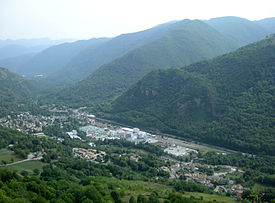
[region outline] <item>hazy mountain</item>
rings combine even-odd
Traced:
[[[52,40],[48,38],[39,38],[35,39],[25,39],[11,40],[13,39],[0,40],[0,48],[5,47],[3,46],[14,45],[18,45],[26,47],[46,46],[48,47],[51,46],[67,42],[71,42],[76,40],[72,39],[66,39],[56,40]]]
[[[33,76],[39,74],[44,75],[48,75],[61,69],[74,57],[81,51],[87,48],[88,47],[96,47],[107,41],[109,39],[104,38],[100,38],[98,39],[94,39],[77,41],[72,43],[65,43],[53,46],[50,47],[32,57],[28,62],[24,64],[18,73],[23,74],[29,76]]]
[[[5,40],[0,40],[0,60],[13,57],[17,57],[17,56],[26,54],[39,52],[51,46],[66,42],[67,41],[71,41],[70,39],[66,40],[51,40],[47,38],[43,38],[39,39],[25,39],[13,40],[9,39]]]
[[[16,73],[20,73],[23,71],[21,70],[25,63],[26,63],[36,54],[34,53],[27,53],[29,54],[25,54],[14,57],[7,58],[0,60],[0,66],[2,67],[6,67],[12,72]]]
[[[271,33],[275,33],[275,17],[271,17],[273,18],[268,18],[256,21],[253,21],[262,27],[268,32]]]
[[[78,105],[108,100],[120,94],[138,80],[142,78],[146,74],[152,70],[158,68],[177,67],[190,64],[194,62],[213,57],[225,53],[234,48],[230,44],[223,36],[211,27],[201,21],[184,20],[173,24],[173,28],[160,38],[148,44],[138,48],[111,62],[102,66],[84,80],[66,89],[61,91],[58,95],[60,99],[72,103],[78,103]]]
[[[264,153],[274,155],[275,142],[274,125],[275,120],[274,111],[274,104],[275,86],[274,82],[275,74],[275,35],[266,39],[239,49],[236,51],[216,58],[191,65],[181,69],[156,70],[147,75],[141,80],[113,102],[111,110],[107,117],[124,123],[151,129],[156,129],[166,132],[176,134],[183,137],[229,148],[252,153]]]
[[[30,76],[37,75],[46,75],[49,84],[51,83],[55,84],[57,83],[62,85],[78,81],[86,77],[91,73],[102,65],[107,64],[116,59],[139,47],[146,45],[158,39],[171,30],[176,25],[178,21],[175,21],[163,24],[144,31],[128,34],[124,34],[106,41],[103,40],[98,43],[94,43],[89,40],[78,41],[73,43],[66,43],[51,47],[39,53],[26,63],[27,60],[20,57],[22,61],[18,59],[13,63],[13,67],[9,66],[4,66],[12,70],[21,70],[17,73]],[[237,48],[245,44],[261,39],[267,34],[271,32],[272,26],[272,19],[266,19],[254,22],[244,19],[236,17],[224,17],[212,19],[206,22],[217,30],[222,34],[227,37],[227,41],[230,41],[231,48]],[[24,46],[25,48],[19,47],[14,51],[3,50],[3,58],[12,57],[28,53],[32,53],[37,51],[28,49],[34,49],[36,45],[42,45],[47,46],[62,42],[62,41],[55,41],[47,39],[36,39],[32,40],[0,40],[0,44],[13,43],[17,45],[8,45],[11,46]],[[1,58],[1,49],[0,51],[0,60]],[[9,55],[8,53],[12,53],[14,55]]]
[[[45,46],[27,47],[21,45],[17,45],[13,44],[15,45],[8,45],[1,48],[0,49],[0,60],[9,58],[16,57],[22,55],[31,53],[35,53],[41,51],[46,48]]]
[[[230,39],[234,45],[239,46],[239,47],[262,39],[267,35],[273,33],[268,31],[258,24],[258,23],[242,18],[230,16],[231,17],[223,17],[215,18],[205,21],[203,22],[205,22],[214,28],[222,34]],[[266,24],[271,25],[268,21]]]
[[[56,75],[52,78],[57,78],[61,81],[63,77],[67,82],[76,81],[82,79],[86,77],[95,70],[102,65],[108,63],[117,58],[138,47],[142,46],[151,42],[159,38],[167,32],[173,27],[175,22],[165,23],[154,27],[150,29],[134,33],[124,34],[121,35],[112,39],[98,47],[90,47],[82,51],[75,57]]]
[[[147,30],[135,33],[125,34],[119,36],[112,39],[108,39],[104,38],[87,40],[77,41],[73,43],[65,43],[50,47],[34,56],[24,64],[21,63],[13,65],[20,68],[5,66],[13,70],[19,70],[18,74],[23,74],[28,76],[41,75],[47,76],[48,82],[61,84],[73,82],[84,78],[101,65],[107,63],[116,58],[139,46],[141,46],[158,38],[168,31],[171,26],[173,26],[173,22],[163,24]]]

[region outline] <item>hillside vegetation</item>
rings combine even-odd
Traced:
[[[50,47],[35,55],[29,60],[25,63],[22,66],[20,70],[18,70],[18,73],[26,75],[31,77],[38,74],[49,76],[52,73],[54,73],[60,70],[66,65],[70,62],[71,59],[77,55],[80,51],[84,50],[88,47],[96,47],[107,41],[109,39],[103,38],[95,39],[97,38],[93,39],[87,40],[82,40],[71,43],[65,43],[53,46]]]
[[[144,75],[157,68],[163,68],[183,66],[202,60],[216,56],[229,51],[233,49],[230,43],[219,33],[211,27],[199,20],[185,20],[175,23],[175,24],[172,30],[159,39],[147,45],[138,48],[113,61],[112,62],[102,66],[84,80],[61,91],[55,95],[58,100],[67,103],[79,106],[107,101],[119,95],[133,84],[143,77]]]
[[[175,23],[171,22],[169,23],[165,23],[151,28],[143,31],[133,33],[125,34],[120,35],[109,40],[105,43],[100,46],[96,47],[88,47],[87,49],[83,50],[76,56],[62,69],[57,73],[50,78],[57,78],[63,80],[67,83],[71,83],[85,78],[94,71],[101,66],[110,62],[120,57],[134,49],[152,42],[152,41],[156,40],[162,36],[174,27]]]
[[[236,51],[216,58],[191,65],[181,69],[156,70],[147,75],[140,81],[112,103],[111,114],[106,114],[107,117],[125,123],[146,128],[155,129],[165,132],[172,133],[187,138],[246,152],[255,153],[262,153],[275,155],[275,139],[274,135],[275,130],[274,125],[275,121],[274,107],[275,49],[275,35],[261,41],[239,49]]]
[[[0,68],[0,96],[1,94],[0,101],[0,117],[7,114],[11,112],[13,112],[21,108],[22,108],[21,104],[27,104],[27,103],[32,101],[32,94],[33,86],[27,81],[24,78],[12,73],[6,69],[4,68]]]

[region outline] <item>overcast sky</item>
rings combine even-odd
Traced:
[[[74,38],[75,39],[86,39],[94,37],[110,37],[125,33],[133,32],[143,30],[162,23],[174,20],[189,19],[207,19],[215,17],[228,16],[236,16],[246,18],[250,20],[256,20],[271,17],[275,17],[275,0],[0,0],[0,39],[6,39],[37,38],[48,37],[54,39]]]

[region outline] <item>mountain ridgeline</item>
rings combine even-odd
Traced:
[[[89,40],[82,40],[70,43],[65,43],[50,47],[35,55],[25,62],[14,64],[9,63],[5,60],[0,62],[1,66],[7,65],[7,67],[19,74],[23,74],[29,77],[32,77],[36,75],[43,75],[45,79],[54,85],[57,84],[68,84],[83,79],[100,66],[110,62],[116,58],[121,56],[133,49],[148,43],[160,37],[172,27],[174,23],[166,23],[147,30],[134,33],[124,34],[114,38],[93,38]]]
[[[77,55],[80,51],[84,50],[89,47],[96,47],[107,41],[109,39],[103,38],[96,38],[94,39],[86,40],[82,40],[71,43],[65,43],[53,46],[50,47],[37,54],[34,56],[26,63],[23,66],[18,72],[18,73],[23,74],[27,76],[32,76],[41,74],[42,75],[48,76],[53,73],[57,72],[70,62],[71,59]]]
[[[265,19],[261,21],[250,21],[246,19],[237,17],[230,16],[228,17],[223,17],[215,18],[205,21],[206,23],[218,31],[230,40],[233,45],[238,46],[243,46],[248,44],[262,39],[266,36],[275,32],[272,28],[273,24],[269,19]]]
[[[133,84],[143,77],[144,75],[157,68],[164,68],[184,66],[195,62],[213,57],[230,51],[235,48],[235,47],[218,32],[210,26],[198,20],[184,20],[174,24],[172,29],[157,40],[143,46],[139,47],[117,59],[100,67],[88,77],[72,86],[65,89],[59,92],[57,100],[61,100],[71,104],[81,105],[91,103],[98,103],[110,100],[119,95]]]
[[[102,66],[106,65],[136,49],[140,48],[156,41],[163,37],[174,29],[177,29],[182,22],[180,21],[174,21],[162,24],[146,30],[138,32],[120,35],[113,38],[95,38],[88,40],[82,40],[74,42],[60,44],[62,41],[33,40],[18,40],[12,41],[10,40],[0,41],[0,66],[5,67],[18,74],[22,74],[28,77],[33,77],[37,75],[43,75],[48,85],[55,86],[55,85],[62,86],[76,82],[86,78],[90,74]],[[274,18],[270,18],[257,21],[251,21],[237,17],[221,17],[203,21],[222,35],[223,39],[223,43],[230,42],[230,51],[252,42],[263,39],[267,35],[274,33]],[[185,57],[186,63],[194,62],[193,58]],[[219,55],[228,51],[227,46]],[[172,53],[174,48],[170,46],[168,51]],[[205,49],[211,53],[209,55],[213,54],[212,49]],[[207,42],[207,37],[208,31],[204,36]],[[203,28],[200,34],[204,34]],[[194,41],[195,43],[197,35],[195,35]],[[198,47],[198,43],[193,46]],[[190,55],[195,55],[195,53],[190,53]],[[218,37],[217,42],[221,39]],[[217,47],[221,48],[222,44]],[[211,38],[209,42],[212,43]]]
[[[110,62],[122,56],[128,52],[138,47],[142,46],[151,42],[159,38],[174,27],[174,23],[165,23],[143,31],[132,33],[127,34],[123,34],[111,39],[104,43],[100,46],[94,47],[90,47],[86,49],[81,51],[76,57],[72,58],[70,62],[61,70],[56,74],[50,77],[54,78],[63,79],[67,83],[71,83],[85,78],[94,71],[101,66]]]
[[[179,69],[174,69],[156,70],[150,73],[146,76],[113,102],[109,111],[105,116],[114,120],[132,125],[174,134],[186,138],[233,149],[253,153],[262,153],[271,155],[275,155],[275,126],[274,101],[275,89],[274,81],[275,75],[275,35],[273,35],[261,41],[241,48],[231,53],[198,63]]]

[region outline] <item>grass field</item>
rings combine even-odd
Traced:
[[[4,167],[6,168],[20,172],[22,171],[26,171],[30,173],[32,173],[34,169],[38,169],[41,173],[42,169],[42,167],[47,164],[40,162],[42,161],[28,161],[14,165]]]
[[[264,185],[257,183],[253,186],[252,190],[255,191],[259,191],[267,189],[268,187]]]
[[[184,195],[184,196],[189,197],[193,196],[197,198],[200,197],[202,197],[204,201],[213,201],[215,200],[219,202],[232,203],[234,203],[239,202],[234,198],[220,195],[210,194],[201,193],[193,192],[186,192]]]
[[[0,163],[1,165],[3,160],[4,161],[8,163],[12,162],[10,161],[13,160],[13,162],[20,161],[18,160],[22,160],[22,159],[16,156],[13,151],[9,150],[4,148],[5,149],[0,149]]]

